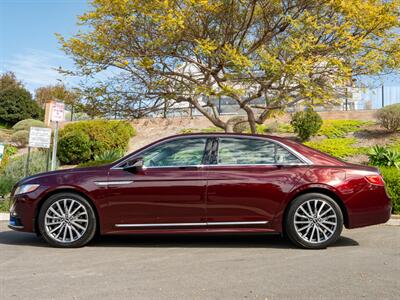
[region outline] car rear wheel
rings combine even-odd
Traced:
[[[39,230],[45,240],[52,246],[57,247],[71,248],[84,246],[92,239],[96,231],[96,218],[93,209],[87,200],[79,195],[71,193],[60,193],[52,196],[47,199],[41,208],[38,218],[38,224]]]
[[[315,193],[309,193],[297,197],[291,204],[287,214],[285,227],[287,235],[292,242],[300,247],[312,249],[318,249],[325,248],[335,242],[339,237],[343,228],[343,216],[340,208],[336,202],[331,198],[323,194]]]

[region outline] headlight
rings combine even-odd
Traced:
[[[19,186],[18,186],[16,190],[15,191],[14,195],[17,195],[32,192],[36,190],[40,185],[38,184],[27,184]]]

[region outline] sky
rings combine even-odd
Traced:
[[[60,67],[71,69],[73,65],[71,60],[60,49],[55,33],[59,33],[68,38],[79,30],[76,24],[77,16],[88,10],[90,6],[87,0],[0,0],[0,73],[12,70],[32,93],[38,87],[57,83],[60,79],[68,86],[75,86],[79,80],[70,77],[65,78],[54,69]],[[386,76],[383,81],[389,90],[394,89],[393,98],[400,98],[400,76]],[[381,94],[378,90],[370,93],[369,98],[376,98],[376,102],[380,103],[379,98]],[[380,85],[379,81],[376,86]]]
[[[45,85],[54,84],[62,80],[68,86],[73,86],[77,81],[70,78],[63,78],[54,68],[62,67],[69,68],[73,66],[71,59],[66,56],[60,49],[55,33],[59,33],[67,37],[72,35],[77,32],[78,28],[76,24],[76,16],[81,14],[89,8],[86,0],[0,0],[0,73],[7,71],[11,71],[15,73],[18,79],[22,81],[28,89],[32,92],[37,88]]]

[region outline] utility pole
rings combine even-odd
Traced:
[[[384,85],[382,82],[381,92],[382,104],[382,109],[385,105],[384,90]]]

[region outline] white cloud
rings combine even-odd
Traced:
[[[63,55],[46,51],[34,49],[28,49],[23,52],[14,54],[11,58],[6,61],[3,59],[0,64],[0,72],[10,71],[14,72],[17,78],[22,81],[32,93],[35,89],[41,86],[58,83],[59,80],[71,82],[71,78],[66,78],[56,70],[60,66],[64,67],[72,65],[69,59]]]

